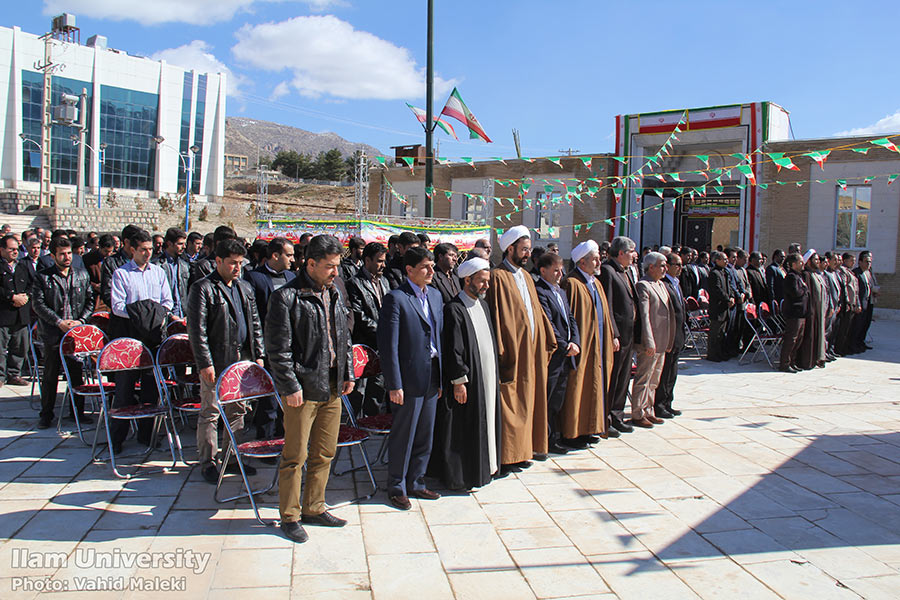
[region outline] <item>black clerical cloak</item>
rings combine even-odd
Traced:
[[[482,388],[481,360],[472,322],[461,299],[457,296],[444,306],[443,369],[444,377],[442,397],[438,398],[433,438],[433,447],[429,467],[429,475],[440,478],[446,488],[461,490],[483,486],[490,482],[492,476],[489,457],[488,440],[484,433],[488,422]],[[500,457],[500,436],[501,428],[499,382],[496,378],[491,383],[498,387],[493,418],[495,425],[492,435],[496,436],[498,466]],[[467,376],[467,402],[461,405],[454,399],[452,381]],[[495,361],[497,360],[497,343],[487,303],[478,299],[478,304],[485,313],[489,331],[481,333],[491,335]]]

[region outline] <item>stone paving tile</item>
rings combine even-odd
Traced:
[[[449,579],[453,592],[457,598],[469,600],[524,600],[536,598],[534,593],[521,573],[516,568],[500,571],[449,573]]]
[[[780,597],[730,559],[723,557],[671,565],[672,572],[695,592],[706,598],[712,598],[758,600],[776,600]]]
[[[561,598],[580,595],[604,593],[610,591],[608,586],[592,567],[590,561],[582,554],[573,548],[562,548],[511,551],[511,554],[537,597],[542,598]]]
[[[696,599],[700,597],[671,570],[647,551],[640,551],[588,557],[593,566],[617,597],[623,600],[645,600],[649,597],[660,600]]]
[[[440,599],[453,597],[448,577],[443,568],[438,553],[410,553],[400,555],[382,554],[368,557],[372,590],[375,600],[420,600],[426,591],[429,598]]]
[[[744,567],[748,572],[761,581],[765,581],[769,587],[784,598],[814,598],[818,600],[845,599],[859,600],[859,596],[849,589],[836,585],[836,581],[816,567],[806,562],[790,560],[779,560],[746,565]]]

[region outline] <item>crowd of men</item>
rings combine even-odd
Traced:
[[[705,318],[709,361],[732,359],[753,344],[753,315],[781,324],[784,339],[780,369],[788,373],[821,366],[838,356],[864,351],[877,289],[869,252],[861,252],[856,269],[853,255],[775,250],[769,267],[760,253],[728,248],[707,253],[684,247],[637,248],[629,237],[577,244],[566,262],[555,245],[533,249],[529,229],[514,226],[499,236],[500,255],[492,266],[489,240],[480,240],[465,256],[451,243],[431,245],[427,235],[404,232],[384,244],[350,237],[347,252],[335,236],[303,234],[296,243],[281,237],[246,245],[225,225],[204,236],[174,228],[159,236],[128,225],[119,236],[36,230],[2,236],[0,334],[1,377],[8,385],[25,385],[22,370],[30,323],[36,322],[44,350],[40,429],[52,426],[61,364],[58,348],[64,334],[99,310],[110,311],[109,337],[134,337],[154,349],[169,318],[185,318],[199,378],[201,407],[197,423],[198,462],[203,479],[215,485],[222,469],[235,472],[234,464],[221,464],[215,382],[227,366],[241,360],[256,361],[271,373],[281,402],[260,401],[251,416],[241,402],[226,405],[230,428],[260,437],[285,437],[279,469],[279,504],[282,532],[297,543],[308,539],[301,523],[335,527],[346,523],[326,510],[325,490],[336,448],[344,395],[359,415],[391,414],[387,477],[389,504],[408,511],[411,497],[435,501],[441,495],[426,486],[426,474],[454,491],[479,487],[553,454],[565,454],[641,428],[653,428],[682,413],[673,405],[679,358],[694,319]],[[157,401],[152,380],[117,379],[113,407]],[[353,344],[369,346],[380,358],[381,374],[356,382],[353,372]],[[128,439],[128,424],[112,428],[111,447],[117,455]],[[82,380],[79,361],[66,363],[73,382]],[[141,425],[135,440],[153,445],[149,427]],[[73,416],[83,424],[92,420],[79,401]]]

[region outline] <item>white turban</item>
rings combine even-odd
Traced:
[[[593,240],[588,240],[579,244],[572,250],[571,255],[572,260],[576,263],[581,259],[593,252],[599,253],[599,245]]]
[[[473,257],[460,264],[457,268],[457,273],[460,278],[468,277],[482,270],[490,269],[490,263],[486,260],[479,257]]]
[[[499,239],[499,245],[501,252],[505,252],[508,247],[523,237],[530,237],[530,230],[523,225],[518,225],[507,230]]]
[[[803,263],[804,265],[809,261],[813,254],[816,254],[816,250],[813,248],[811,248],[807,250],[807,251],[803,256]]]

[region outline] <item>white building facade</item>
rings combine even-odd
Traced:
[[[102,40],[89,46],[53,39],[51,59],[55,67],[52,78],[52,105],[59,105],[62,94],[78,96],[87,91],[84,180],[86,194],[105,198],[110,190],[148,199],[185,193],[187,178],[185,167],[193,163],[191,192],[200,200],[223,196],[225,171],[224,166],[226,81],[224,74],[200,73],[108,48]],[[45,40],[16,28],[0,28],[0,88],[6,92],[0,95],[0,188],[36,192],[40,189],[40,154],[44,75],[38,68],[45,60]],[[57,124],[52,125],[50,159],[50,192],[60,188],[76,191],[79,147],[70,137],[78,132],[76,127]]]

